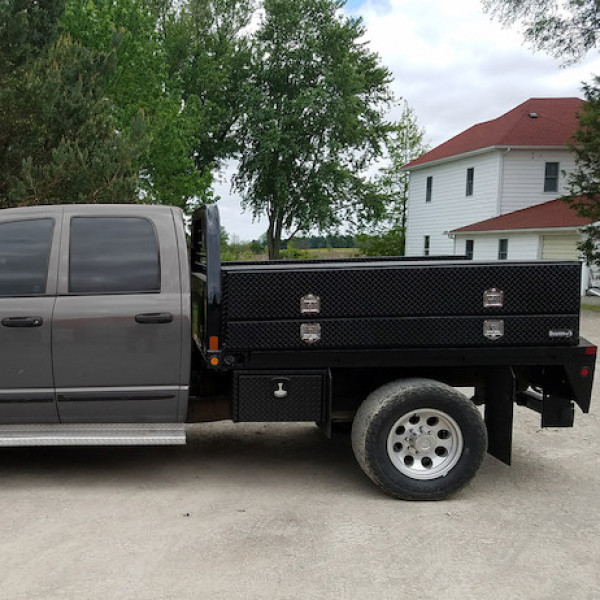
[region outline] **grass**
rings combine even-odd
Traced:
[[[582,303],[581,306],[582,309],[589,310],[593,311],[600,312],[600,305],[595,305]]]

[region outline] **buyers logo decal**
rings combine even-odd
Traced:
[[[574,334],[573,330],[569,329],[552,329],[554,330],[549,330],[549,334],[548,334],[550,338],[557,338],[566,339],[573,338]]]

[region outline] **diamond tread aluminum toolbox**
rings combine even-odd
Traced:
[[[246,263],[221,263],[217,235],[210,235],[210,225],[200,220],[194,226],[192,246],[198,251],[192,258],[194,297],[203,299],[201,307],[196,302],[193,308],[194,334],[199,345],[209,347],[211,338],[224,355],[257,351],[293,351],[424,348],[539,347],[577,345],[579,337],[579,296],[580,264],[574,261],[522,262],[475,262],[454,257],[437,258],[351,259],[336,261],[278,261]]]
[[[486,263],[435,261],[374,261],[360,262],[251,264],[223,264],[222,269],[222,300],[221,307],[223,347],[234,351],[255,349],[372,348],[571,345],[577,343],[579,323],[579,288],[580,266],[577,262],[525,263]]]

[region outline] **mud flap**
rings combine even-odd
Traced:
[[[511,367],[499,367],[487,370],[485,382],[485,418],[488,434],[488,453],[507,465],[511,464],[512,435],[515,391],[515,375]]]

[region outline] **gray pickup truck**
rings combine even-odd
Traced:
[[[352,426],[352,448],[363,471],[387,493],[402,499],[443,499],[473,478],[486,452],[510,464],[513,407],[516,402],[540,413],[542,426],[567,427],[573,424],[575,404],[588,413],[597,347],[579,337],[579,264],[574,262],[480,263],[448,257],[237,263],[221,263],[217,206],[204,207],[193,218],[189,245],[184,216],[178,208],[143,205],[67,205],[7,209],[0,213],[0,446],[184,444],[187,424],[222,419],[256,422],[316,422],[328,436],[338,429]],[[457,387],[473,388],[473,398],[457,392]]]

